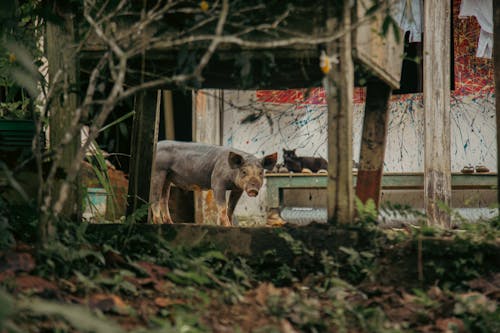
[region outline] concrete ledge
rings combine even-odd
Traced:
[[[149,224],[136,224],[128,227],[122,224],[88,224],[87,232],[99,243],[104,243],[117,235],[125,232],[131,235],[140,234],[147,238],[155,239],[159,236],[166,240],[172,247],[186,247],[211,246],[228,255],[251,257],[259,256],[271,251],[284,260],[290,259],[293,255],[291,243],[300,241],[306,248],[315,249],[320,248],[333,253],[341,246],[355,247],[370,243],[369,238],[373,238],[373,232],[364,231],[360,228],[344,229],[336,229],[326,224],[313,223],[306,226],[296,226],[292,225],[278,228],[262,227],[225,227],[219,226],[176,223],[172,224],[155,225]],[[126,227],[131,229],[125,231]]]

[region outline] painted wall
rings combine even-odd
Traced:
[[[326,149],[327,135],[327,111],[324,91],[320,88],[309,91],[294,90],[284,91],[224,91],[225,104],[223,119],[223,144],[247,151],[261,156],[278,150],[280,162],[282,162],[282,148],[297,148],[298,154],[327,157]],[[459,172],[463,166],[482,164],[495,171],[497,167],[493,68],[492,59],[475,58],[476,47],[480,29],[475,18],[458,19],[459,0],[455,0],[453,13],[454,17],[454,53],[455,89],[451,95],[451,108],[452,172]],[[422,94],[409,94],[396,96],[391,98],[388,138],[385,158],[384,171],[391,172],[423,172],[424,145],[423,140],[424,127]],[[360,140],[364,106],[364,90],[356,87],[354,99],[353,132],[353,154],[355,161],[359,160]],[[265,188],[259,195],[258,200],[243,197],[236,210],[236,215],[264,215]],[[263,114],[256,122],[241,123],[250,114],[259,112]]]

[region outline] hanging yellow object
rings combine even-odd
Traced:
[[[320,60],[320,67],[323,73],[325,74],[329,73],[332,67],[332,64],[337,64],[339,63],[338,56],[328,56],[324,50],[321,51]]]
[[[208,10],[209,6],[207,2],[208,1],[203,0],[202,2],[201,0],[200,6],[201,10],[205,12],[206,11]]]
[[[331,70],[331,63],[329,58],[326,54],[325,51],[322,51],[320,57],[320,67],[323,73],[326,74]]]

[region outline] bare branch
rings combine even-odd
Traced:
[[[219,43],[216,38],[214,38],[199,62],[198,66],[196,68],[193,73],[195,77],[201,80],[201,75],[202,71],[208,63],[211,57],[215,51]],[[222,8],[217,25],[215,32],[215,37],[220,37],[223,32],[223,28],[227,18],[229,7],[228,0],[223,0],[222,4]]]

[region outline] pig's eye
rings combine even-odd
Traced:
[[[248,175],[247,174],[246,170],[242,170],[242,175],[244,176]]]

